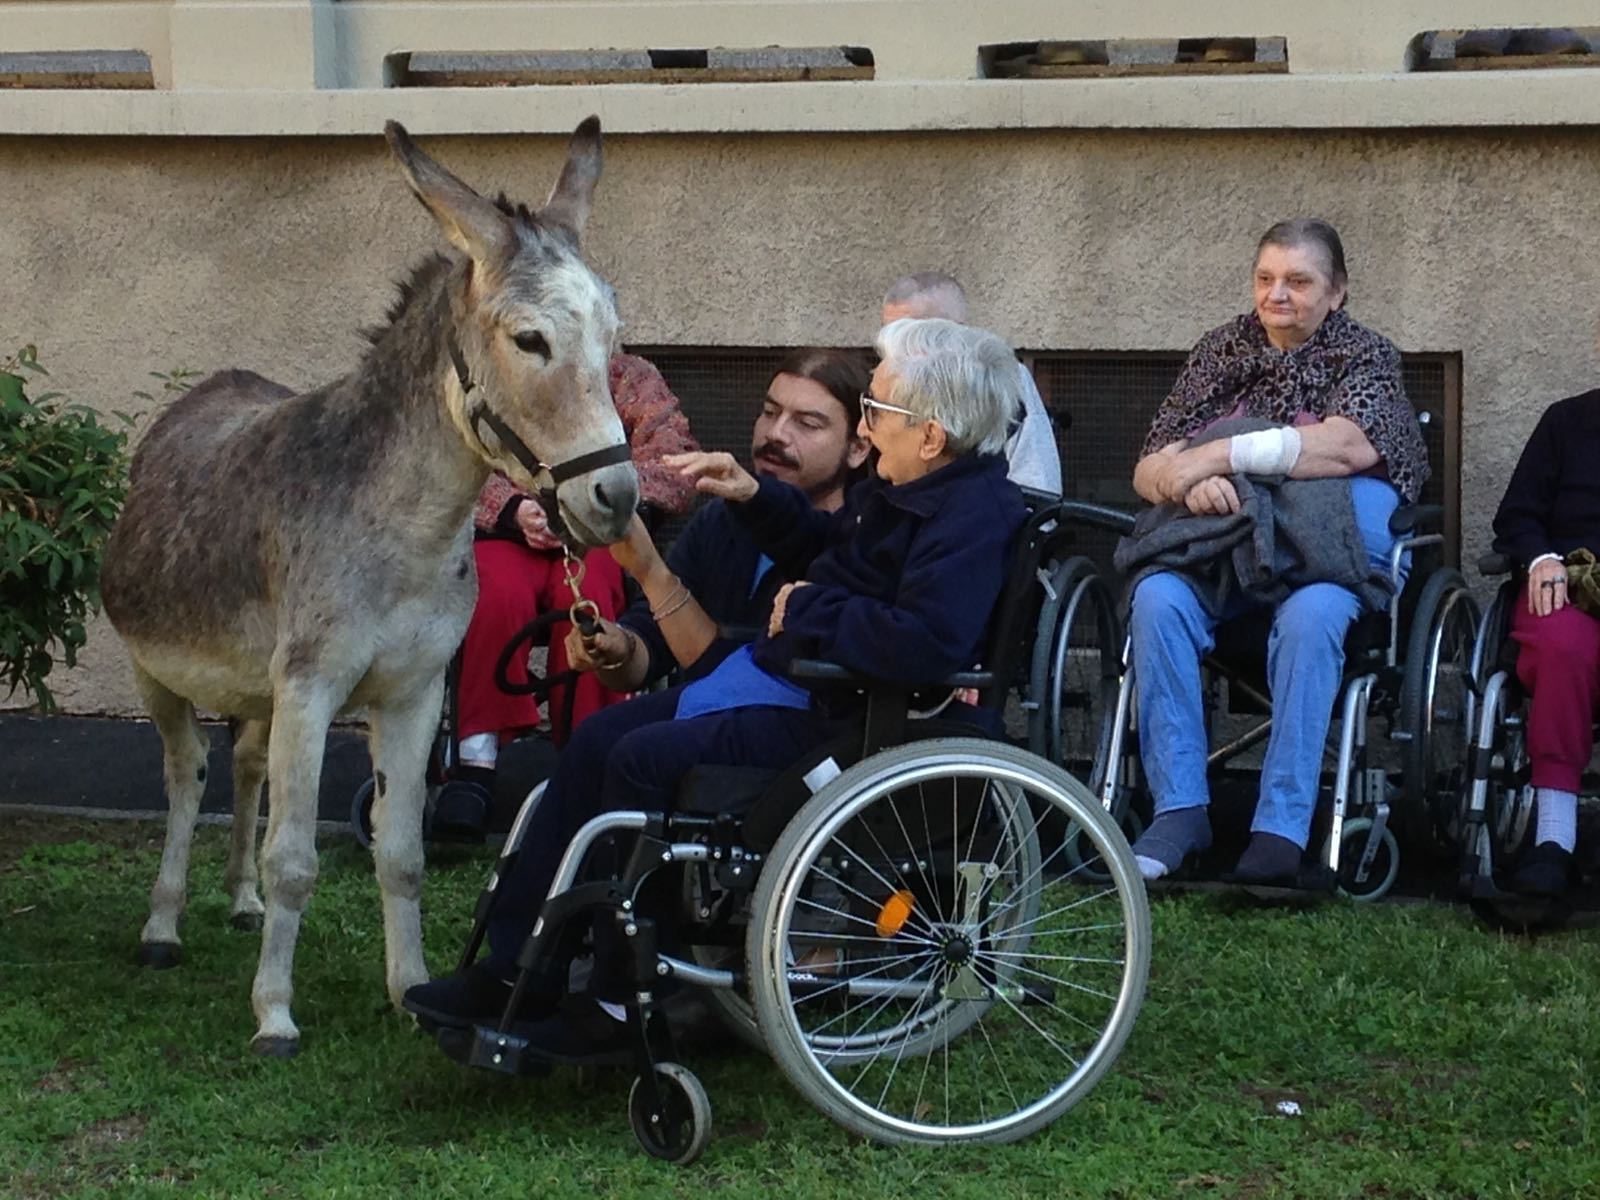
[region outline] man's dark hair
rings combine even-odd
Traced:
[[[847,435],[853,436],[861,416],[860,396],[870,387],[870,373],[860,352],[817,348],[803,348],[789,352],[774,370],[773,377],[786,374],[815,382],[829,391],[844,409],[848,421]]]

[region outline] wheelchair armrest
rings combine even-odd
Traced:
[[[1442,530],[1443,507],[1439,505],[1425,504],[1401,505],[1391,515],[1388,525],[1391,534],[1397,536],[1412,533],[1438,532]]]
[[[1062,500],[1057,507],[1061,518],[1097,527],[1121,534],[1127,534],[1132,531],[1136,519],[1135,514],[1109,507],[1076,500]]]
[[[752,625],[718,624],[717,629],[718,637],[738,643],[754,643],[764,631],[761,627]]]
[[[884,682],[858,673],[834,662],[810,659],[795,659],[790,662],[788,673],[791,678],[845,684],[869,689]],[[982,669],[958,672],[927,687],[974,688],[982,689],[991,686],[995,681],[994,672]]]
[[[794,659],[789,663],[788,672],[790,678],[850,684],[865,684],[871,682],[839,664],[824,660],[804,659]]]
[[[1477,565],[1479,573],[1486,577],[1494,577],[1512,574],[1514,567],[1513,560],[1507,555],[1499,553],[1488,553],[1479,558]]]

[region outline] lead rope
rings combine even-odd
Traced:
[[[585,637],[591,637],[597,630],[601,614],[598,604],[592,599],[582,597],[581,586],[586,570],[584,561],[573,554],[570,547],[563,541],[562,548],[563,557],[562,568],[565,582],[573,601],[568,611],[569,618]]]

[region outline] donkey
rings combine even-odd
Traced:
[[[425,764],[441,712],[444,669],[466,630],[477,592],[469,515],[491,468],[539,494],[578,544],[597,545],[620,539],[637,503],[637,481],[609,391],[607,368],[619,332],[613,292],[581,258],[580,240],[601,168],[600,122],[592,116],[577,127],[555,188],[539,211],[487,201],[421,151],[400,124],[388,123],[385,136],[410,185],[458,253],[435,256],[417,268],[357,369],[337,381],[300,396],[248,372],[225,372],[201,382],[155,421],[132,462],[129,497],[105,552],[101,577],[104,609],[132,655],[136,683],[162,738],[169,813],[166,844],[141,941],[141,961],[159,967],[177,963],[190,842],[204,783],[207,744],[194,715],[198,706],[237,719],[235,826],[227,878],[236,925],[263,925],[260,956],[252,990],[257,1052],[288,1057],[299,1048],[291,1011],[293,958],[301,916],[316,879],[315,816],[326,734],[336,714],[365,712],[375,773],[374,852],[383,901],[387,992],[396,1005],[408,987],[426,980],[419,916]],[[262,774],[271,785],[263,859],[265,906],[255,897],[254,833]]]

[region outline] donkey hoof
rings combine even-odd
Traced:
[[[259,932],[263,927],[263,915],[258,912],[243,911],[234,913],[230,916],[230,924],[233,929],[244,932]]]
[[[252,1040],[252,1048],[258,1056],[286,1059],[297,1055],[301,1046],[298,1038],[279,1036],[258,1036]]]
[[[180,944],[172,942],[141,943],[136,960],[139,965],[158,970],[170,969],[179,965],[182,960],[182,949]]]

